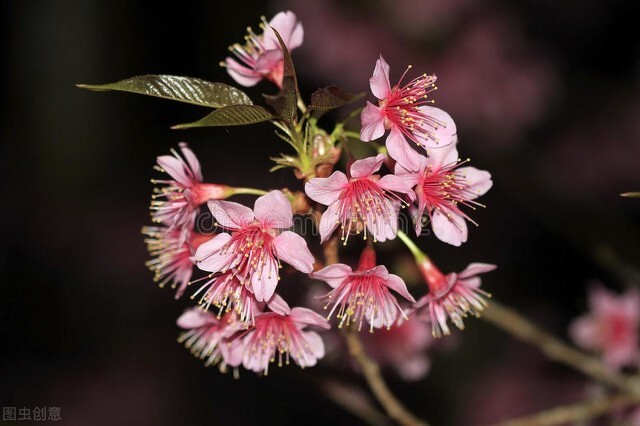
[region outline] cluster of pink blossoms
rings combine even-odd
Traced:
[[[388,64],[380,56],[370,80],[371,91],[378,100],[377,106],[368,101],[361,114],[360,140],[368,142],[381,137],[388,131],[386,152],[360,159],[349,158],[345,172],[332,169],[339,159],[333,156],[318,162],[321,169],[300,168],[316,159],[302,155],[321,155],[309,148],[321,137],[328,153],[340,153],[346,138],[337,131],[327,132],[310,123],[302,124],[310,115],[304,106],[300,123],[289,116],[271,119],[289,144],[301,143],[309,145],[297,150],[301,158],[285,157],[284,164],[294,168],[295,177],[304,181],[304,191],[248,189],[204,182],[199,161],[185,143],[180,143],[180,152],[158,157],[156,168],[169,176],[152,182],[158,185],[152,197],[151,217],[158,225],[142,228],[152,259],[146,263],[161,286],[170,283],[179,299],[190,285],[195,283],[191,296],[199,305],[186,310],[177,322],[184,331],[178,340],[209,365],[268,374],[270,363],[312,366],[326,354],[322,336],[311,328],[328,330],[334,317],[338,328],[349,327],[371,331],[384,329],[385,340],[398,345],[377,351],[380,358],[401,366],[405,360],[409,368],[398,368],[403,376],[418,378],[429,369],[422,352],[430,342],[429,334],[409,332],[429,321],[434,337],[450,334],[449,321],[461,329],[466,315],[479,315],[487,303],[478,275],[496,269],[493,265],[473,263],[460,273],[443,274],[399,227],[400,217],[408,217],[418,238],[428,223],[437,239],[457,247],[468,240],[467,222],[475,223],[467,213],[481,205],[475,200],[492,188],[491,174],[466,165],[458,158],[456,125],[447,113],[432,106],[436,76],[423,74],[403,85],[401,80],[391,87]],[[302,44],[304,30],[292,12],[281,12],[268,22],[263,19],[261,35],[249,29],[245,45],[235,44],[230,48],[236,58],[228,57],[222,64],[234,80],[242,86],[251,87],[264,80],[274,84],[281,92],[288,89],[283,80],[292,70],[287,53]],[[344,263],[322,264],[315,259],[305,238],[294,231],[294,213],[313,215],[321,243],[326,246],[339,237],[345,247],[353,235],[361,235],[367,244],[355,269]],[[374,243],[392,240],[399,236],[414,255],[429,292],[416,302],[402,278],[377,263]],[[283,268],[329,284],[330,290],[324,295],[326,318],[305,307],[290,307],[279,284]],[[215,221],[216,233],[199,231],[197,217],[205,206]],[[225,199],[240,193],[259,195],[252,208]],[[347,95],[334,89],[321,95],[347,99]],[[193,280],[194,266],[205,274]]]

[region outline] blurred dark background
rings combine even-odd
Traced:
[[[0,406],[59,406],[64,425],[276,424],[360,424],[358,420],[328,399],[319,383],[335,378],[362,385],[358,375],[324,366],[302,371],[294,367],[273,370],[267,379],[243,371],[241,381],[206,368],[175,341],[178,333],[175,321],[189,301],[175,302],[170,289],[158,290],[143,263],[148,258],[139,229],[148,222],[148,204],[155,158],[185,139],[202,160],[206,180],[241,186],[279,187],[297,184],[288,170],[268,174],[269,156],[286,150],[266,124],[243,128],[172,131],[168,126],[198,118],[207,112],[195,107],[121,93],[93,93],[75,88],[74,83],[104,83],[146,73],[185,75],[232,83],[218,63],[227,55],[227,45],[243,39],[245,27],[286,8],[295,11],[305,27],[305,44],[293,53],[302,87],[307,96],[318,86],[336,83],[351,91],[365,90],[377,56],[382,53],[391,65],[393,82],[407,65],[439,75],[438,105],[451,113],[458,124],[461,156],[471,156],[474,166],[491,171],[495,186],[483,200],[488,207],[474,214],[480,225],[462,248],[449,247],[429,237],[421,244],[446,271],[459,270],[472,261],[496,262],[500,269],[484,278],[484,286],[499,300],[510,304],[564,338],[568,322],[586,309],[585,288],[594,279],[615,290],[640,285],[640,200],[621,198],[618,193],[640,189],[640,52],[637,29],[638,1],[553,1],[409,0],[376,2],[324,0],[311,2],[182,2],[167,6],[149,1],[3,1],[1,4],[2,110],[0,176],[4,182],[0,252],[2,280],[0,287]],[[580,399],[587,380],[569,369],[546,361],[535,349],[524,346],[478,319],[469,321],[454,350],[433,354],[431,373],[421,382],[405,384],[390,372],[390,384],[413,410],[436,424],[482,424]],[[272,88],[265,85],[246,91],[255,99]],[[392,244],[383,247],[389,258],[403,249]]]

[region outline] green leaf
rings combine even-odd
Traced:
[[[265,96],[267,102],[276,109],[279,116],[286,122],[292,125],[297,116],[297,106],[298,92],[297,79],[290,53],[282,38],[275,28],[271,27],[279,41],[283,54],[283,77],[282,88],[279,94],[275,96]]]
[[[268,111],[263,107],[256,105],[230,105],[215,110],[211,113],[198,121],[172,126],[172,129],[181,129],[197,127],[228,126],[247,125],[267,121],[276,118]]]
[[[226,84],[220,83],[215,83],[196,78],[167,75],[144,75],[126,79],[113,83],[101,85],[94,85],[78,84],[77,87],[97,91],[122,91],[151,96],[208,107],[219,108],[230,105],[252,105],[251,99],[242,91]]]
[[[321,88],[317,90],[312,94],[310,108],[317,110],[331,110],[355,101],[363,97],[364,93],[353,94],[345,92],[337,86],[326,86],[328,87]]]

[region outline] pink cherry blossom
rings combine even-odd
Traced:
[[[420,154],[411,147],[409,141],[413,142],[418,146],[426,148],[441,148],[456,142],[456,126],[449,114],[437,108],[428,105],[434,102],[428,98],[430,93],[438,88],[435,86],[436,76],[424,74],[408,82],[405,86],[401,86],[406,71],[395,86],[391,87],[389,80],[389,66],[381,55],[377,62],[373,75],[370,79],[371,92],[379,99],[378,106],[368,102],[361,115],[361,122],[362,126],[360,136],[363,141],[369,141],[382,137],[386,130],[391,130],[386,140],[386,146],[390,156],[407,169],[415,171],[419,168]]]
[[[290,231],[282,230],[293,226],[291,205],[282,191],[273,191],[256,199],[253,211],[249,208],[235,202],[219,201],[209,201],[208,206],[212,214],[220,226],[231,231],[231,233],[222,233],[212,240],[201,245],[198,249],[195,256],[196,265],[201,269],[213,273],[230,271],[246,286],[250,285],[257,301],[268,301],[273,294],[280,278],[279,271],[281,259],[301,272],[310,273],[313,269],[314,259],[302,237]]]
[[[145,241],[149,253],[153,258],[146,262],[146,266],[155,274],[154,279],[162,289],[168,282],[173,289],[177,288],[175,298],[180,298],[184,292],[191,278],[193,269],[193,262],[191,258],[198,246],[214,236],[204,235],[190,231],[184,237],[181,230],[164,227],[155,227],[151,226],[142,228],[142,233],[146,236]]]
[[[381,365],[392,367],[404,380],[413,381],[421,379],[429,372],[430,362],[425,352],[431,346],[434,341],[424,323],[418,320],[416,316],[412,316],[407,320],[389,329],[382,329],[374,333],[364,333],[361,338],[367,354]]]
[[[242,343],[238,336],[238,332],[242,329],[232,313],[219,317],[195,307],[186,310],[177,321],[178,326],[186,330],[178,339],[178,343],[184,343],[185,347],[191,351],[193,355],[205,361],[206,366],[219,364],[221,372],[225,370],[227,366],[237,367],[241,364],[243,349]]]
[[[445,276],[429,259],[424,259],[418,266],[429,288],[429,293],[417,301],[412,310],[422,317],[427,316],[432,325],[432,336],[438,338],[451,333],[447,323],[448,318],[461,330],[465,329],[463,319],[469,315],[479,316],[487,305],[486,298],[490,297],[490,294],[480,289],[481,279],[476,275],[497,269],[495,265],[480,263],[473,263],[460,273],[450,273]]]
[[[152,179],[152,183],[166,185],[155,189],[151,204],[152,218],[154,222],[162,223],[172,228],[181,227],[185,229],[192,229],[198,207],[210,199],[221,199],[229,197],[232,192],[231,188],[223,185],[204,183],[199,161],[193,152],[188,147],[184,142],[179,145],[183,158],[172,148],[172,155],[158,156],[157,161],[157,169],[168,174],[171,179],[163,180]]]
[[[425,213],[429,216],[434,234],[442,241],[457,246],[467,241],[468,233],[466,221],[476,224],[460,207],[464,206],[473,210],[477,207],[485,207],[474,200],[488,191],[492,186],[491,176],[489,172],[479,170],[473,167],[460,167],[470,160],[462,161],[458,158],[457,147],[453,144],[443,148],[431,151],[429,158],[421,157],[419,161],[420,166],[417,172],[408,170],[397,163],[395,169],[396,175],[415,188],[417,208],[413,214],[415,221],[415,233],[420,236],[423,226],[422,217]]]
[[[376,258],[375,251],[371,248],[366,248],[362,253],[358,267],[356,271],[344,264],[336,264],[330,265],[310,275],[311,278],[324,281],[334,289],[325,296],[329,301],[325,309],[332,305],[328,318],[332,316],[336,310],[340,328],[351,323],[357,323],[359,331],[365,319],[369,324],[369,329],[371,333],[375,328],[390,327],[404,314],[395,297],[391,293],[391,289],[410,302],[415,303],[404,282],[399,276],[389,273],[386,267],[382,265],[376,266]]]
[[[272,28],[276,29],[290,52],[302,44],[304,33],[303,28],[293,12],[287,11],[276,14],[269,23],[263,22],[260,27],[264,30],[263,34],[255,34],[249,27],[245,46],[237,43],[229,47],[230,51],[236,56],[237,60],[229,56],[221,65],[226,67],[230,75],[238,84],[248,87],[254,86],[263,79],[267,79],[282,88],[283,72],[283,56],[280,44]]]
[[[637,364],[639,360],[638,339],[638,325],[640,317],[640,292],[635,289],[628,290],[625,294],[617,295],[602,287],[595,287],[590,291],[589,298],[590,313],[576,319],[571,325],[569,331],[572,338],[577,344],[585,349],[600,352],[607,364],[614,368],[620,368],[627,365]]]
[[[364,232],[363,238],[367,240],[367,231],[372,235],[375,241],[382,241],[395,238],[397,231],[397,218],[399,206],[405,203],[397,193],[405,194],[413,200],[414,194],[409,185],[393,174],[389,174],[382,177],[374,173],[379,170],[386,157],[381,154],[377,156],[355,161],[350,168],[350,178],[340,171],[335,172],[327,178],[313,178],[305,186],[305,192],[311,199],[328,206],[321,219],[319,226],[320,235],[322,243],[331,235],[338,225],[341,225],[341,239],[346,246],[350,234]]]
[[[255,319],[255,325],[243,338],[244,351],[242,359],[242,363],[245,368],[253,371],[268,374],[269,364],[275,361],[277,354],[278,366],[289,363],[291,359],[302,368],[313,366],[324,356],[324,344],[321,338],[316,332],[303,330],[308,326],[314,326],[326,329],[330,328],[328,322],[321,316],[309,309],[297,307],[292,309],[281,298],[277,298],[277,303],[269,306],[277,312],[267,312],[257,315]]]

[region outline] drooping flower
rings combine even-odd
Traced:
[[[327,307],[333,305],[328,315],[329,319],[337,309],[336,317],[340,320],[339,327],[353,323],[357,324],[359,331],[364,321],[369,322],[369,329],[371,333],[375,328],[390,327],[404,314],[395,297],[391,293],[391,289],[411,302],[415,303],[404,282],[399,276],[389,273],[385,265],[376,265],[376,258],[375,251],[371,248],[366,248],[362,253],[358,267],[356,271],[344,264],[333,264],[309,275],[312,278],[324,281],[334,289],[325,296],[328,300]]]
[[[397,217],[399,208],[404,202],[397,193],[405,194],[413,200],[414,194],[409,185],[393,174],[389,174],[382,177],[374,173],[378,171],[386,157],[381,154],[377,156],[355,161],[350,168],[350,178],[340,171],[335,172],[327,178],[313,178],[305,186],[305,192],[311,199],[328,206],[321,219],[319,226],[320,234],[322,243],[331,235],[339,224],[341,228],[341,238],[346,246],[350,234],[364,232],[363,238],[367,239],[367,231],[372,235],[375,241],[382,241],[395,238],[397,231]]]
[[[482,205],[474,200],[487,192],[492,186],[491,176],[489,172],[479,170],[473,167],[460,167],[470,160],[462,161],[458,158],[457,147],[453,144],[443,148],[431,151],[429,158],[421,157],[419,161],[420,166],[417,172],[407,170],[397,162],[394,173],[409,185],[414,187],[417,207],[414,213],[416,235],[420,235],[423,225],[422,218],[425,213],[429,216],[434,235],[442,241],[457,246],[467,241],[468,231],[466,221],[478,225],[460,208],[464,206],[471,209]]]
[[[226,67],[230,75],[237,83],[246,87],[254,86],[263,79],[267,79],[282,88],[283,72],[283,56],[280,44],[272,28],[276,28],[289,52],[302,44],[304,33],[303,28],[293,12],[287,11],[276,14],[269,23],[264,22],[260,25],[264,32],[263,34],[255,34],[252,29],[248,27],[248,35],[244,37],[247,43],[243,45],[236,43],[229,48],[236,58],[228,57],[220,64]]]
[[[323,317],[309,309],[297,307],[292,309],[280,298],[276,306],[269,306],[276,311],[261,313],[255,317],[255,326],[243,337],[244,353],[242,359],[242,363],[245,368],[257,372],[268,374],[269,364],[278,359],[278,366],[288,365],[291,359],[302,368],[313,366],[324,356],[324,344],[321,338],[316,332],[303,330],[308,326],[314,326],[326,329],[330,328],[329,324]]]
[[[432,336],[438,338],[451,333],[447,323],[450,319],[460,330],[464,329],[463,319],[470,315],[479,316],[487,305],[486,298],[490,297],[490,294],[480,289],[481,279],[476,275],[494,270],[496,266],[491,264],[475,263],[468,265],[466,269],[459,273],[450,273],[445,276],[428,258],[421,260],[418,266],[429,288],[429,294],[419,299],[411,311],[417,311],[417,315],[428,318],[432,326]]]
[[[238,367],[242,361],[243,345],[238,333],[242,328],[231,313],[219,318],[209,312],[205,312],[195,307],[186,310],[177,321],[177,325],[185,330],[178,339],[178,343],[184,343],[185,347],[194,355],[205,361],[206,366],[219,364],[221,372],[225,370],[227,366]]]
[[[594,287],[589,294],[589,313],[576,319],[570,326],[570,335],[577,344],[585,349],[600,352],[607,364],[614,368],[620,368],[627,365],[636,364],[640,361],[640,353],[638,347],[638,328],[640,317],[640,292],[636,289],[632,289],[621,295],[617,295],[602,287]]]
[[[146,226],[142,228],[142,233],[146,236],[145,241],[149,253],[153,258],[144,264],[154,273],[154,281],[158,283],[161,288],[170,283],[171,288],[176,289],[175,299],[181,298],[191,278],[194,264],[191,258],[199,245],[212,238],[212,235],[204,235],[189,230],[184,237],[182,230],[165,227]]]
[[[183,228],[189,230],[193,227],[198,207],[210,199],[224,199],[233,194],[233,189],[224,185],[204,183],[199,161],[193,152],[189,149],[187,144],[183,142],[179,144],[183,158],[172,148],[172,155],[158,156],[157,161],[157,167],[159,171],[167,173],[171,179],[161,180],[154,179],[151,183],[165,185],[154,189],[151,205],[152,217],[154,222],[161,223],[171,228]]]
[[[391,87],[389,79],[389,66],[381,55],[376,64],[373,75],[370,79],[370,87],[372,92],[379,101],[377,106],[368,101],[361,115],[361,132],[360,136],[363,141],[370,141],[382,137],[386,130],[391,130],[385,142],[389,155],[404,167],[410,170],[418,170],[420,154],[411,147],[408,141],[425,148],[440,148],[456,142],[456,125],[449,115],[441,109],[430,106],[433,102],[429,97],[430,93],[437,89],[435,85],[436,76],[424,74],[412,80],[408,84],[401,86],[406,71],[395,86]]]
[[[219,234],[216,238],[201,245],[198,249],[195,256],[196,265],[201,269],[212,273],[231,272],[245,285],[250,285],[257,301],[268,301],[273,294],[280,278],[279,271],[281,259],[301,272],[310,273],[313,269],[314,259],[302,237],[290,231],[282,230],[293,226],[291,204],[281,191],[273,191],[256,199],[254,210],[234,202],[220,201],[209,201],[208,207],[219,225],[232,232]]]

